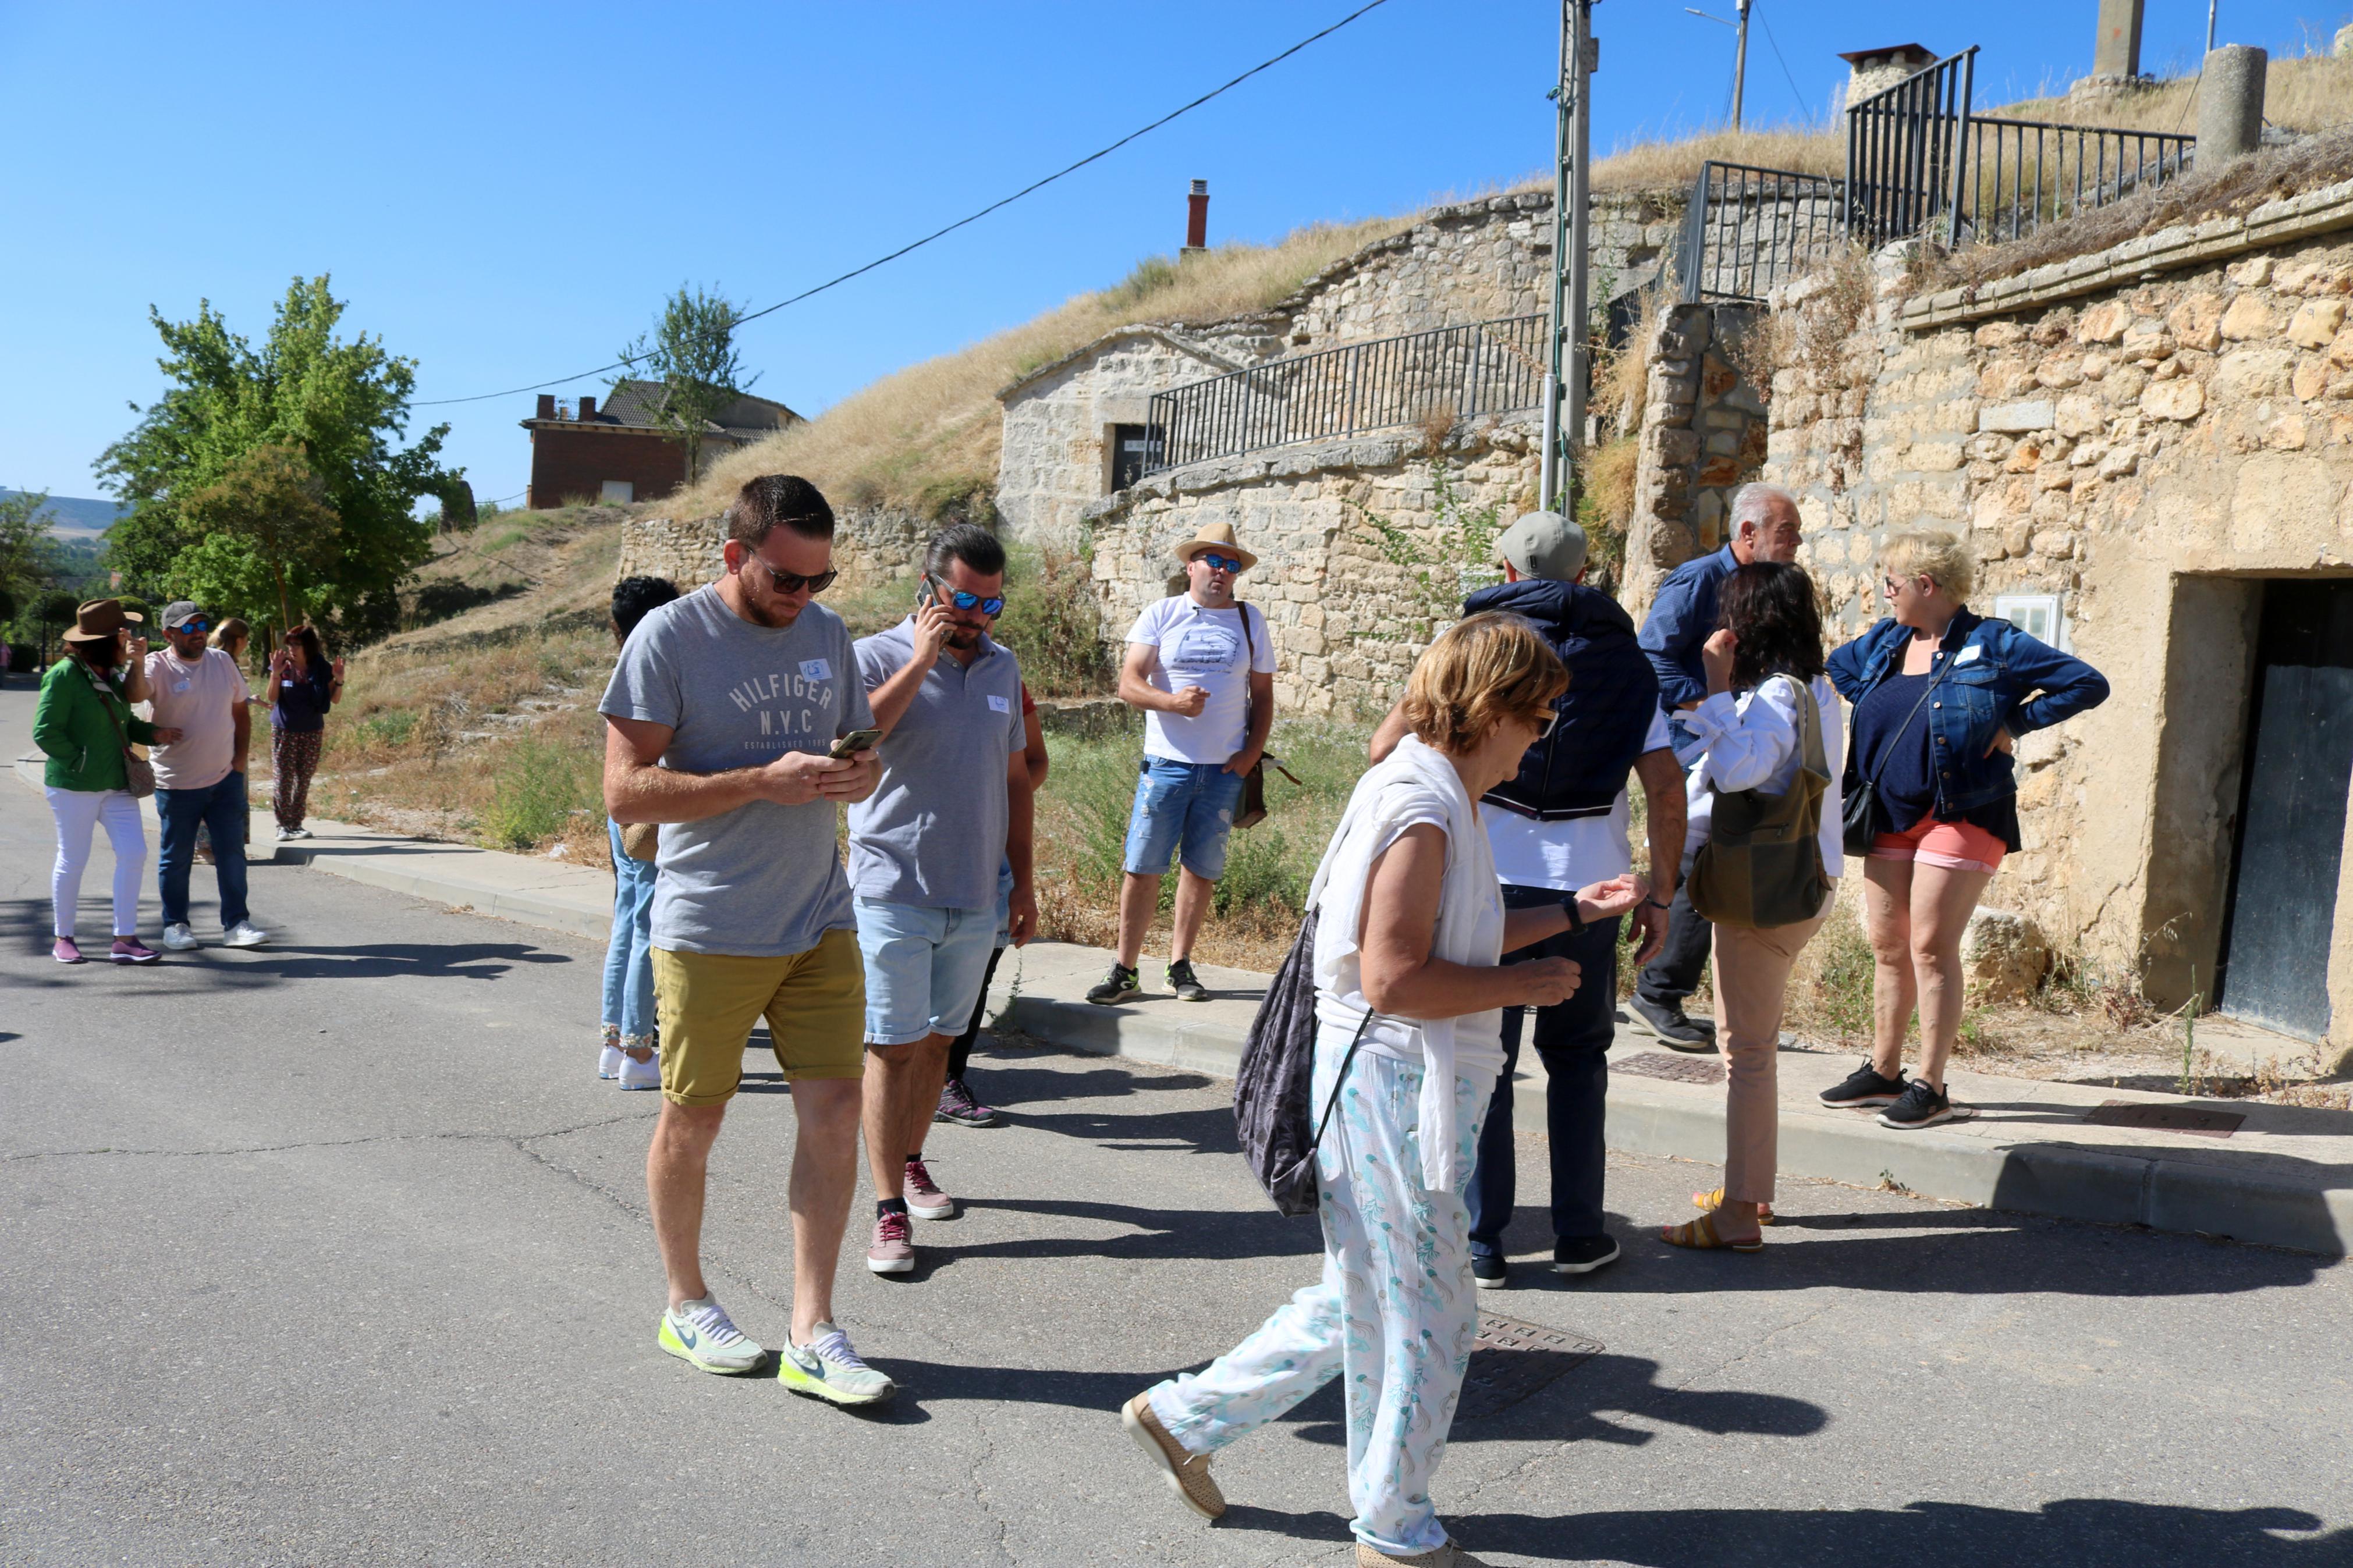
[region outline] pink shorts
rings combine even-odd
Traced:
[[[1989,832],[1969,824],[1924,817],[1911,829],[1902,834],[1881,834],[1875,838],[1870,858],[1894,860],[1915,860],[1947,868],[1982,871],[1989,874],[1997,871],[2007,852],[2004,843]]]

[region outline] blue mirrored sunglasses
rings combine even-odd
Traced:
[[[1210,552],[1204,552],[1198,554],[1195,558],[1207,563],[1213,569],[1237,574],[1243,570],[1243,563],[1239,558],[1223,556]]]
[[[170,629],[185,634],[203,634],[209,631],[211,626],[207,620],[200,617],[182,623],[180,626]]]
[[[944,584],[940,584],[934,579],[935,590],[959,611],[970,612],[976,609],[992,617],[1000,615],[1006,602],[1002,596],[984,597],[964,591],[948,589]]]

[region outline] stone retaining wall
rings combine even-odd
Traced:
[[[892,509],[843,507],[838,510],[833,560],[847,590],[915,576],[923,546],[939,525]],[[616,577],[643,574],[664,577],[687,591],[721,576],[723,532],[720,517],[695,519],[631,518],[624,521]]]

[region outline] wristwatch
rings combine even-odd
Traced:
[[[1560,900],[1560,905],[1568,921],[1568,935],[1582,935],[1588,923],[1581,917],[1577,895],[1572,891]]]

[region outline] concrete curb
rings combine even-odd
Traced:
[[[1778,1142],[1783,1173],[1868,1186],[1891,1182],[1920,1195],[1999,1210],[2211,1236],[2340,1257],[2353,1250],[2353,1190],[2281,1184],[2215,1165],[2041,1142],[2003,1143],[1930,1131],[1893,1133],[1853,1113],[1785,1115]],[[1229,1077],[1238,1068],[1242,1034],[1226,1026],[1186,1025],[1085,1004],[1020,994],[1000,1016],[1001,1026],[1053,1044]],[[1606,1131],[1608,1145],[1623,1152],[1721,1163],[1725,1137],[1722,1090],[1612,1073]],[[1514,1123],[1521,1131],[1542,1132],[1546,1127],[1545,1081],[1536,1074],[1515,1086]]]
[[[1891,1181],[1917,1194],[1994,1209],[2220,1237],[2335,1256],[2353,1253],[2353,1189],[2278,1182],[2212,1163],[2080,1147],[2047,1140],[2003,1142],[1931,1131],[1894,1134],[1855,1113],[1793,1111],[1785,1106],[1778,1143],[1785,1173],[1871,1186]],[[407,895],[602,941],[610,934],[610,899],[602,875],[493,851],[449,848],[386,837],[376,849],[333,839],[279,847],[270,863],[296,864]],[[1032,994],[1015,994],[997,1016],[997,1025],[1050,1044],[1229,1078],[1237,1071],[1245,1030],[1227,1022],[1179,1022],[1142,1010],[1100,1006]],[[1722,1089],[1613,1072],[1606,1134],[1609,1146],[1631,1152],[1721,1162],[1725,1145]],[[1533,1074],[1516,1084],[1514,1125],[1539,1133],[1546,1128],[1546,1083]],[[28,787],[41,788],[40,758],[16,759],[15,772]]]

